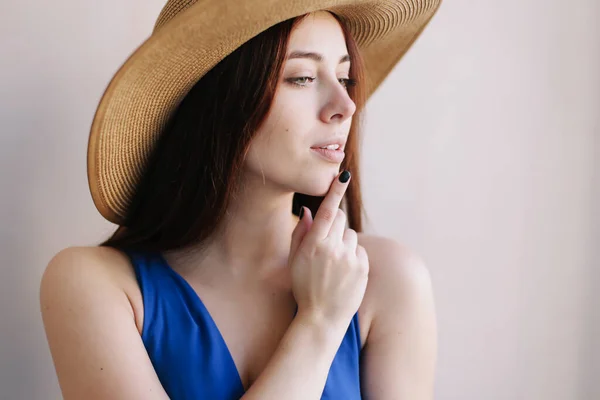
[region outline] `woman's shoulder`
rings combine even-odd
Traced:
[[[368,255],[370,266],[370,270],[369,279],[374,278],[378,281],[380,277],[387,278],[391,275],[396,275],[401,272],[404,278],[409,278],[415,275],[429,274],[427,268],[422,258],[413,250],[406,245],[395,239],[387,237],[363,233],[358,233],[358,243],[366,249]]]
[[[93,392],[95,398],[167,398],[149,359],[140,336],[135,311],[131,297],[131,286],[135,284],[135,277],[126,255],[117,250],[104,247],[70,247],[60,251],[50,260],[42,278],[40,290],[40,302],[42,318],[47,339],[64,398],[89,398]]]
[[[427,267],[420,256],[406,245],[394,239],[382,236],[362,233],[358,233],[358,243],[365,248],[369,259],[369,279],[363,302],[359,311],[359,316],[361,320],[361,335],[363,339],[363,345],[367,340],[368,336],[375,318],[389,308],[404,308],[409,299],[398,294],[401,293],[414,293],[420,286],[430,286],[430,275]]]
[[[135,278],[135,274],[128,256],[123,252],[114,248],[101,246],[75,246],[62,249],[52,257],[47,266],[44,273],[44,277],[51,275],[57,275],[65,279],[70,279],[73,275],[81,279],[99,279],[103,281],[109,281],[117,285],[125,284],[131,278]]]
[[[102,246],[75,246],[62,249],[52,257],[45,269],[40,284],[40,297],[43,303],[51,303],[59,300],[58,297],[69,297],[62,300],[73,301],[83,301],[87,298],[103,298],[101,296],[124,297],[131,306],[137,322],[140,317],[142,300],[134,269],[128,256],[123,252],[114,248]],[[107,301],[113,300],[107,297]]]

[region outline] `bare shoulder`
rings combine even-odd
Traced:
[[[167,397],[157,377],[140,336],[132,294],[136,285],[135,275],[128,256],[117,250],[105,247],[72,247],[60,251],[50,260],[42,278],[40,289],[40,306],[45,332],[59,382],[64,399],[87,399],[128,398],[163,399]]]
[[[373,279],[373,284],[416,284],[429,283],[430,275],[423,259],[415,252],[405,245],[394,239],[380,236],[358,233],[358,243],[367,250],[370,263],[370,269],[369,280]],[[388,282],[390,278],[395,282]]]
[[[109,279],[114,278],[124,274],[127,275],[131,269],[127,256],[121,252],[115,249],[107,247],[92,246],[82,247],[70,247],[63,249],[53,256],[48,265],[44,273],[44,277],[57,275],[86,274],[101,276]]]
[[[136,322],[141,321],[141,305],[141,294],[132,265],[127,255],[120,251],[109,247],[89,246],[80,246],[78,247],[69,247],[61,250],[51,258],[43,274],[40,286],[40,299],[43,313],[48,304],[58,300],[56,296],[69,296],[76,297],[84,295],[84,291],[90,294],[97,292],[105,293],[107,291],[116,296],[125,296],[132,308],[132,312],[136,318]]]
[[[437,326],[433,290],[429,271],[421,257],[404,245],[392,239],[367,235],[361,235],[358,242],[366,249],[370,264],[369,280],[362,307],[368,325],[363,350],[361,368],[361,379],[364,397],[382,399],[401,398],[425,400],[433,399],[433,393],[437,352]]]
[[[359,233],[357,242],[367,250],[369,261],[369,281],[359,315],[364,323],[360,327],[364,345],[370,332],[373,320],[384,310],[391,308],[410,307],[411,296],[429,295],[431,291],[431,279],[429,271],[423,259],[407,246],[394,239],[381,236]]]

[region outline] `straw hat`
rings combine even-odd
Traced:
[[[438,9],[441,0],[169,0],[160,13],[151,36],[141,44],[124,63],[112,79],[105,92],[96,111],[89,138],[87,160],[88,181],[94,204],[104,218],[116,224],[121,224],[146,161],[164,125],[185,95],[204,74],[245,42],[279,22],[314,11],[325,10],[336,14],[348,27],[359,47],[364,60],[368,80],[367,95],[371,95],[409,48]]]

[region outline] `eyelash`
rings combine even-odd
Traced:
[[[298,80],[307,79],[311,81],[315,81],[316,77],[311,77],[303,76],[305,77],[288,78],[290,79],[286,80],[294,85],[301,87],[308,87],[304,84],[301,84],[297,83]],[[342,83],[346,88],[357,85],[356,84],[356,80],[355,79],[345,78],[340,78],[339,80],[344,82],[339,82]]]

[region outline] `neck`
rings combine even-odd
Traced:
[[[174,268],[187,271],[188,274],[194,274],[198,271],[203,274],[224,274],[238,278],[258,277],[270,275],[274,271],[286,267],[291,243],[291,235],[298,222],[298,217],[292,214],[291,209],[293,197],[293,192],[279,190],[265,186],[261,180],[259,185],[247,185],[241,194],[234,196],[223,220],[209,239],[202,246],[202,250],[193,248],[185,252],[185,258],[173,253],[169,255],[169,262]]]

